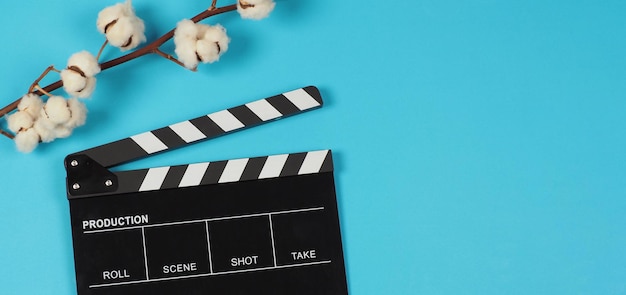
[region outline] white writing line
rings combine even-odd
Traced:
[[[273,227],[272,214],[269,214],[269,222],[271,237],[272,244],[273,258],[274,265],[275,267],[277,266],[277,262],[275,245],[274,232]]]
[[[147,254],[145,238],[145,230],[146,229],[142,228],[142,238],[143,252],[144,256],[145,268],[146,277],[149,281],[149,272],[148,265]]]
[[[153,282],[166,281],[182,279],[194,278],[212,276],[233,274],[253,272],[269,270],[309,266],[320,265],[325,264],[329,264],[332,262],[330,260],[328,261],[314,262],[308,263],[289,265],[251,269],[231,271],[220,272],[204,274],[189,275],[185,276],[174,277],[164,278],[150,279],[138,281],[134,281],[114,283],[92,285],[88,288],[96,288],[127,285],[138,284]]]
[[[209,231],[209,226],[208,221],[205,221],[206,233],[207,237],[207,241],[208,257],[209,261],[210,273],[213,273],[213,264],[212,260],[211,247]]]
[[[228,220],[247,218],[264,216],[306,212],[324,210],[324,207],[315,207],[317,208],[300,209],[280,211],[273,212],[252,214],[235,216],[225,217],[219,217],[215,218],[185,221],[165,223],[156,224],[139,226],[124,227],[107,229],[96,230],[84,231],[85,234],[101,233],[136,229],[140,229],[152,227],[156,227],[187,224],[205,222]]]

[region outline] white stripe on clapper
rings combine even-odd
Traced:
[[[171,129],[186,142],[190,143],[207,137],[195,126],[189,121],[185,121],[176,124],[170,125],[169,128]]]
[[[220,178],[218,182],[219,183],[235,182],[239,181],[242,175],[247,164],[249,159],[245,158],[246,159],[242,159],[232,160],[228,161]]]
[[[214,121],[220,128],[226,132],[245,127],[245,125],[238,120],[234,115],[227,110],[225,110],[210,114],[207,116]]]
[[[196,164],[190,164],[187,168],[179,185],[179,187],[183,187],[198,186],[201,182],[204,175],[210,163],[198,163]]]
[[[307,174],[318,173],[320,170],[328,153],[328,150],[318,151],[308,152],[306,156],[298,173],[298,175]]]
[[[298,89],[282,94],[287,98],[297,107],[301,110],[306,110],[320,105],[320,103],[316,100],[303,89]]]
[[[157,190],[160,189],[166,177],[170,167],[160,167],[158,168],[153,168],[149,169],[143,181],[139,190],[140,192],[145,191]]]
[[[264,100],[259,100],[254,102],[252,102],[245,105],[258,116],[261,120],[266,121],[274,119],[283,115],[271,105],[268,101]]]
[[[268,178],[272,178],[280,176],[280,174],[288,158],[288,154],[279,155],[269,156],[266,161],[258,178],[261,179]]]
[[[141,148],[149,154],[155,153],[164,150],[168,149],[168,147],[151,132],[144,132],[146,133],[139,134],[131,137],[131,139],[137,143]]]

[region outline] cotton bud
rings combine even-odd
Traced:
[[[63,82],[63,87],[68,94],[81,98],[87,98],[93,93],[96,83],[96,79],[94,76],[100,72],[101,70],[96,58],[90,53],[86,51],[82,51],[72,55],[69,59],[67,68],[61,71],[60,75]]]
[[[73,99],[68,100],[68,104],[71,115],[70,119],[63,125],[71,130],[72,129],[84,125],[86,121],[87,109],[84,103],[81,102],[77,99],[73,98]]]
[[[85,76],[92,77],[100,73],[101,69],[96,57],[87,51],[82,51],[72,55],[68,60],[68,68],[72,68],[75,67],[79,69]]]
[[[77,97],[81,98],[85,98],[90,97],[95,89],[96,83],[96,77],[88,77],[81,75],[81,73],[71,69],[65,69],[61,71],[61,78],[63,82],[63,86],[66,92],[71,95]]]
[[[35,129],[31,128],[18,133],[17,133],[14,139],[17,148],[20,152],[27,153],[31,152],[36,148],[39,143],[40,139],[39,135]]]
[[[8,127],[12,132],[17,133],[32,127],[34,122],[33,118],[25,111],[18,111],[13,114],[8,116],[7,119]]]
[[[128,0],[124,3],[119,3],[104,9],[99,13],[96,24],[98,29],[101,33],[105,34],[108,41],[113,46],[118,47],[123,51],[129,50],[135,48],[141,43],[147,41],[144,33],[145,27],[143,20],[137,17],[132,6],[131,0]]]
[[[175,51],[179,59],[187,69],[195,69],[199,62],[206,63],[212,63],[218,60],[221,55],[227,51],[230,40],[226,33],[226,30],[220,25],[211,26],[202,24],[197,24],[190,20],[182,20],[177,26],[174,36],[174,42],[176,46]]]
[[[63,97],[57,96],[52,96],[48,98],[48,99],[41,112],[41,118],[48,119],[50,123],[58,125],[67,123],[71,117],[71,112],[68,105],[67,101]]]
[[[237,5],[237,10],[243,18],[259,20],[269,16],[270,12],[274,9],[275,5],[274,0],[238,0]]]
[[[21,98],[20,102],[17,107],[19,111],[22,111],[27,113],[34,119],[38,117],[43,106],[43,101],[39,95],[32,93],[28,93]]]
[[[42,142],[47,143],[54,141],[57,138],[55,130],[56,126],[55,124],[51,122],[48,118],[40,117],[34,124],[33,128],[39,135]]]

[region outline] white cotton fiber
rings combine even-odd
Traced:
[[[74,98],[69,100],[68,99],[68,103],[71,114],[71,118],[64,125],[68,128],[73,128],[78,127],[84,125],[86,121],[87,111],[85,104]]]
[[[110,44],[121,49],[123,51],[133,49],[146,40],[145,33],[145,26],[143,20],[142,20],[136,16],[130,0],[123,4],[120,3],[106,8],[100,12],[96,23],[99,31],[105,34]]]
[[[101,69],[95,56],[90,53],[86,51],[83,51],[76,53],[71,56],[68,61],[68,67],[75,66],[79,68],[87,77],[91,77],[96,75],[96,74],[100,73]]]
[[[183,19],[178,23],[175,31],[174,40],[183,38],[188,39],[197,39],[199,26],[198,28],[197,24],[192,21],[187,19]]]
[[[41,117],[35,123],[33,129],[37,130],[36,131],[39,135],[42,142],[47,143],[54,141],[57,138],[54,129],[56,128],[56,124],[52,122],[47,118]]]
[[[57,138],[65,138],[69,137],[72,133],[73,129],[65,126],[63,125],[57,125],[52,131],[56,137]]]
[[[74,95],[86,87],[87,82],[87,78],[80,75],[80,73],[70,69],[63,69],[60,74],[63,84],[64,90],[70,94]]]
[[[98,29],[101,33],[105,34],[105,28],[106,30],[108,25],[115,21],[122,16],[123,16],[125,8],[125,3],[119,3],[105,8],[99,12],[98,17],[96,23]]]
[[[32,128],[19,133],[15,135],[14,141],[16,144],[17,149],[21,152],[26,153],[30,153],[36,148],[39,143],[39,138],[40,140],[38,133]]]
[[[27,112],[30,116],[34,119],[38,117],[43,106],[43,101],[39,95],[32,93],[28,93],[22,97],[18,106],[18,110]]]
[[[70,118],[71,114],[67,102],[63,97],[57,96],[51,96],[47,101],[42,110],[42,117],[45,117],[55,124],[65,124]]]
[[[199,62],[210,63],[217,61],[222,54],[227,51],[230,40],[226,34],[226,30],[220,25],[212,26],[201,24],[196,24],[189,20],[184,20],[178,23],[175,33],[174,40],[176,47],[175,51],[179,60],[184,64],[186,68],[191,69],[196,68]]]
[[[28,113],[24,111],[18,111],[8,116],[7,117],[8,129],[13,132],[17,133],[21,131],[32,127],[34,122],[32,117]]]
[[[86,98],[90,97],[95,89],[96,83],[96,77],[83,77],[78,73],[70,69],[65,69],[61,71],[61,78],[63,82],[63,86],[65,91],[72,96],[82,98]]]
[[[264,18],[268,16],[275,7],[275,3],[271,0],[239,0],[237,4],[237,9],[241,16],[246,19],[252,19],[259,20]]]

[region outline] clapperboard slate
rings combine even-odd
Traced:
[[[334,184],[332,154],[327,150],[117,172],[108,169],[119,164],[270,121],[321,107],[323,102],[317,88],[309,86],[134,136],[70,155],[65,160],[67,175],[67,191],[70,207],[78,295],[159,294],[341,294],[348,295]]]

